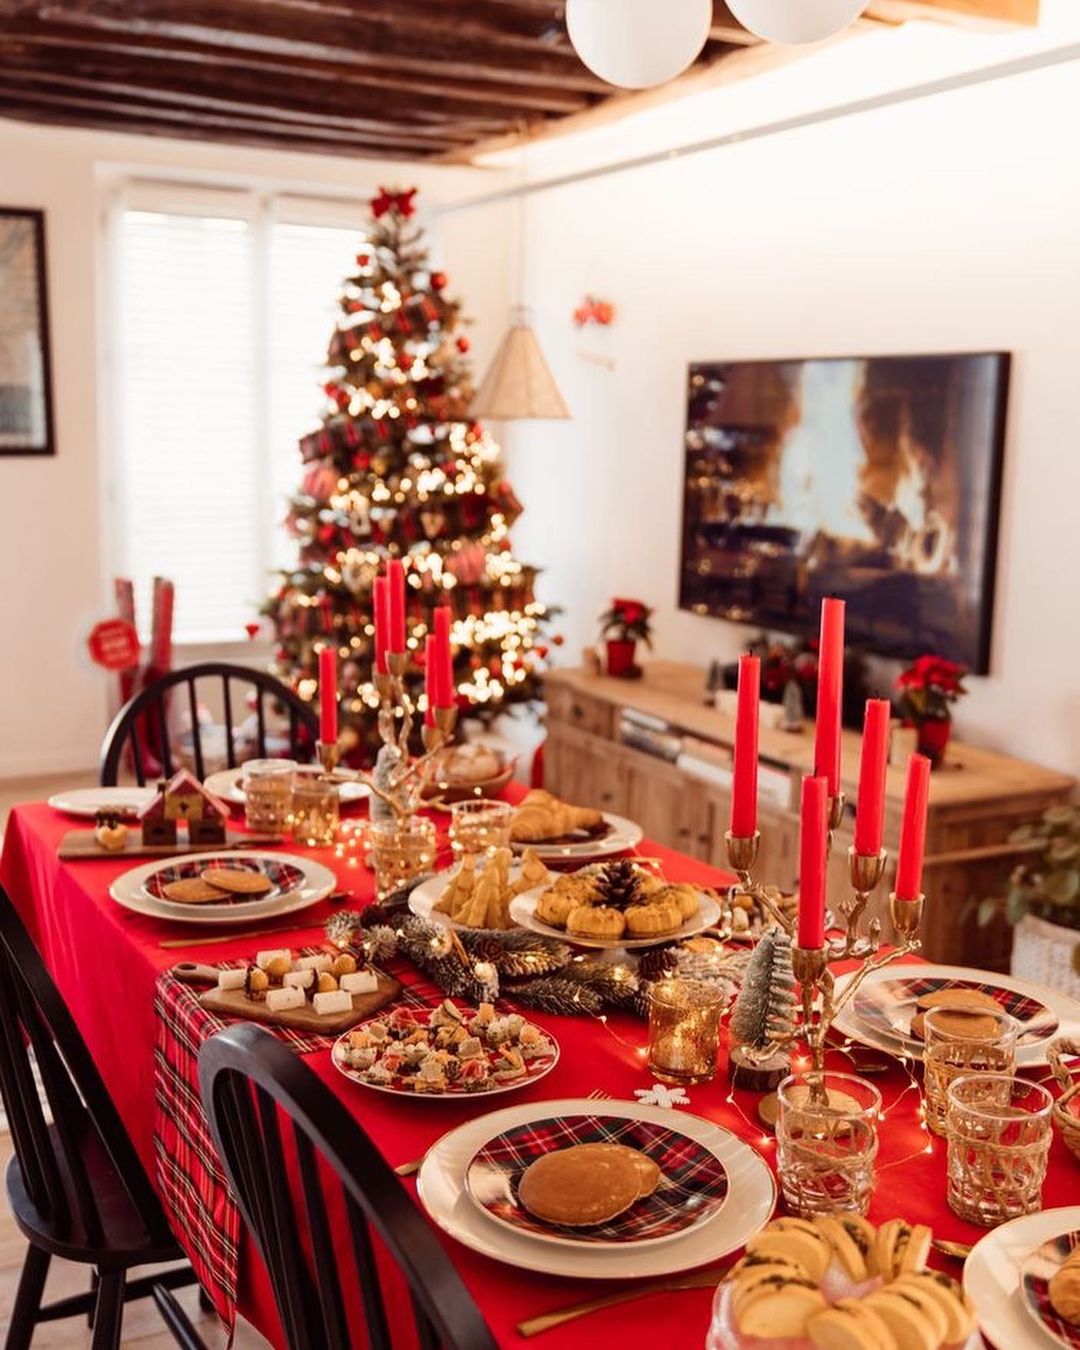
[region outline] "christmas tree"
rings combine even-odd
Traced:
[[[374,579],[387,557],[401,558],[407,571],[408,646],[417,669],[414,693],[422,706],[420,667],[431,610],[440,603],[452,607],[455,680],[460,716],[487,716],[538,697],[538,678],[548,650],[542,634],[546,611],[533,595],[536,570],[514,559],[507,534],[523,509],[500,468],[499,447],[467,411],[472,392],[460,301],[448,297],[446,275],[430,267],[422,230],[414,221],[416,190],[380,191],[371,204],[371,221],[340,295],[340,315],[329,345],[322,426],[299,441],[304,470],[300,491],[291,500],[286,525],[299,541],[299,556],[262,609],[275,626],[275,671],[308,700],[316,697],[318,650],[327,642],[338,646],[343,734],[349,749],[369,746],[378,698],[371,676],[374,641],[372,589]]]

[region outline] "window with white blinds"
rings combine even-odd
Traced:
[[[118,440],[114,486],[115,558],[119,572],[135,580],[140,628],[148,626],[151,578],[159,574],[176,582],[175,641],[205,643],[241,640],[269,587],[272,568],[295,557],[295,546],[281,526],[289,495],[297,490],[302,472],[296,440],[318,423],[326,351],[341,285],[359,243],[359,229],[276,220],[266,201],[235,210],[147,210],[129,205],[119,210],[112,254],[116,308],[112,423]]]

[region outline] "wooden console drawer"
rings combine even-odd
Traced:
[[[612,739],[614,726],[614,707],[601,699],[582,694],[575,690],[552,682],[545,690],[549,724],[560,723],[605,739]]]

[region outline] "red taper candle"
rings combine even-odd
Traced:
[[[387,576],[389,604],[389,620],[388,651],[392,653],[404,653],[406,649],[405,594],[405,581],[403,564],[398,560],[392,558],[387,565]]]
[[[319,652],[320,739],[323,743],[335,744],[338,739],[337,668],[337,653],[335,648],[329,645],[324,645]]]
[[[800,948],[818,949],[824,945],[828,818],[828,786],[824,777],[804,777],[802,781],[800,821],[800,857],[798,923],[797,943]]]
[[[887,699],[871,699],[866,702],[865,708],[854,838],[855,853],[865,856],[876,856],[882,848],[885,799],[885,790],[890,728],[891,706]]]
[[[450,609],[444,605],[435,608],[433,615],[432,635],[433,640],[431,656],[434,669],[434,698],[431,706],[438,708],[448,708],[453,706],[455,697],[452,656],[450,640]]]
[[[900,835],[896,877],[894,889],[898,900],[915,901],[922,892],[922,878],[929,794],[931,764],[927,757],[916,754],[909,758]]]
[[[425,687],[427,706],[425,712],[425,725],[434,726],[434,709],[436,705],[437,689],[436,659],[435,655],[436,643],[434,635],[430,633],[425,637]]]
[[[756,834],[757,806],[760,668],[760,657],[744,653],[739,661],[733,773],[733,790],[730,821],[730,829],[733,837],[748,838]]]
[[[387,578],[383,576],[376,576],[373,586],[373,602],[375,637],[375,669],[378,674],[386,674],[388,670],[386,655],[389,648],[390,623],[389,614],[389,595]]]
[[[830,597],[823,600],[821,610],[814,771],[816,776],[825,777],[829,797],[836,798],[840,792],[841,766],[842,689],[843,679],[845,601]]]

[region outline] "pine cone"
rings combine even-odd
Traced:
[[[647,949],[643,952],[639,960],[638,969],[639,977],[646,981],[658,980],[678,969],[679,961],[675,944],[669,944]]]
[[[621,911],[638,901],[641,896],[641,881],[634,862],[629,859],[621,859],[603,866],[597,878],[597,885],[602,904]]]

